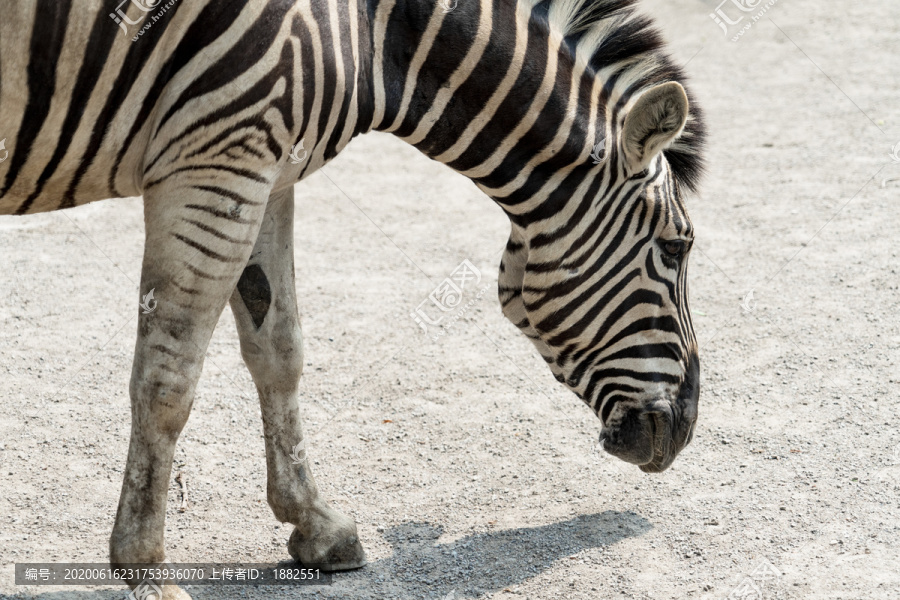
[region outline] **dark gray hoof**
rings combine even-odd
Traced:
[[[330,536],[322,536],[317,539],[307,539],[295,527],[288,542],[288,550],[292,558],[306,567],[319,569],[326,572],[351,570],[360,568],[367,563],[365,552],[355,532],[350,535],[345,535],[335,539]]]

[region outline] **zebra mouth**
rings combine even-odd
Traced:
[[[616,419],[614,423],[603,428],[600,434],[600,441],[603,448],[606,452],[626,462],[637,465],[642,465],[652,462],[655,457],[655,425],[649,413],[642,409],[634,407],[623,410],[621,418]]]
[[[639,466],[643,472],[655,473],[664,471],[672,464],[678,452],[673,436],[672,416],[670,410],[654,407],[655,410],[629,410],[625,417],[614,427],[604,428],[600,435],[600,442],[606,452],[624,461]]]
[[[673,432],[670,415],[664,412],[656,413],[649,414],[649,421],[651,432],[651,439],[653,447],[653,458],[648,462],[639,466],[642,471],[648,473],[657,473],[665,471],[674,461],[677,451],[673,437]]]

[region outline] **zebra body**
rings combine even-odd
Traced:
[[[500,268],[499,293],[504,314],[533,341],[557,378],[582,398],[602,420],[601,439],[607,451],[648,471],[663,471],[691,438],[697,413],[699,366],[687,303],[686,262],[693,233],[680,194],[697,183],[703,132],[699,113],[680,83],[684,76],[664,54],[659,37],[625,0],[462,0],[454,6],[419,0],[132,0],[119,5],[99,0],[0,1],[0,134],[10,155],[0,163],[0,215],[24,214],[67,208],[110,197],[144,195],[146,235],[141,291],[155,290],[159,310],[140,317],[131,387],[133,422],[128,461],[110,549],[113,563],[162,561],[165,496],[175,442],[189,413],[205,350],[218,316],[229,298],[238,326],[243,356],[259,390],[266,438],[269,502],[278,519],[297,526],[288,546],[295,559],[327,569],[356,568],[366,561],[352,521],[320,500],[306,458],[296,464],[302,438],[296,386],[302,369],[302,347],[293,280],[293,184],[330,161],[356,135],[374,130],[392,133],[476,182],[510,216],[511,234]],[[186,595],[174,586],[165,586],[167,599]]]
[[[136,31],[147,21],[154,26],[134,41],[110,20],[110,2],[95,0],[43,1],[20,3],[4,2],[5,18],[0,23],[0,43],[9,48],[29,49],[29,55],[45,59],[25,61],[8,52],[1,58],[0,117],[11,158],[0,165],[0,214],[25,214],[66,208],[112,197],[140,196],[169,178],[190,169],[198,178],[225,171],[277,190],[288,187],[331,160],[359,130],[357,118],[359,59],[361,5],[341,2],[330,8],[326,2],[181,2],[152,24],[156,9],[146,13],[130,2],[124,4]],[[287,159],[290,148],[304,138],[307,159],[298,165]]]

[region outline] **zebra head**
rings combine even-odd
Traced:
[[[377,3],[373,40],[371,128],[391,133],[472,180],[505,211],[511,222],[511,236],[500,267],[499,294],[504,314],[532,340],[556,377],[586,402],[602,420],[601,440],[606,451],[647,471],[664,471],[690,440],[697,417],[699,362],[687,301],[686,268],[693,233],[680,194],[680,187],[694,188],[700,169],[704,132],[700,113],[681,85],[685,74],[672,62],[650,20],[634,12],[634,0],[512,0],[460,2],[451,14],[442,13],[438,4],[394,0]]]
[[[602,421],[601,444],[607,452],[648,472],[664,471],[691,440],[698,413],[699,363],[687,295],[687,261],[693,238],[692,227],[681,198],[675,164],[679,158],[679,138],[698,130],[684,89],[677,81],[654,85],[610,106],[604,150],[586,145],[583,173],[565,178],[545,202],[561,192],[568,198],[536,219],[512,219],[512,233],[501,265],[500,298],[504,313],[531,339],[557,378],[592,408]],[[579,183],[565,189],[569,180]]]

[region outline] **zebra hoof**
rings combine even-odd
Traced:
[[[288,542],[288,550],[293,559],[308,568],[315,568],[326,572],[351,570],[360,568],[367,563],[365,552],[357,536],[355,523],[350,522],[352,531],[340,531],[333,534],[324,534],[314,538],[306,538],[296,527],[292,533]]]

